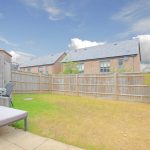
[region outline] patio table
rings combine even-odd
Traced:
[[[24,129],[26,132],[27,128],[27,119],[28,113],[25,111],[12,108],[9,108],[4,106],[0,106],[0,127],[7,125],[9,125],[19,120],[25,119],[24,120]]]

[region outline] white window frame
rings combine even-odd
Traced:
[[[31,72],[31,67],[28,67],[27,70],[29,72]]]
[[[119,58],[118,61],[118,66],[119,70],[121,68],[123,68],[124,64],[124,58]],[[121,61],[122,64],[120,64]]]
[[[38,69],[38,73],[44,74],[43,73],[43,68],[44,70],[43,66],[39,66]]]
[[[84,73],[84,63],[79,63],[78,65],[77,63],[77,68],[79,72],[80,73]]]
[[[100,63],[100,73],[106,73],[110,72],[110,60],[101,60]]]
[[[45,74],[48,75],[49,75],[48,68],[48,66],[45,66]]]

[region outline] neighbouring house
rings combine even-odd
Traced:
[[[61,53],[56,53],[58,54],[44,56],[38,57],[32,59],[26,64],[24,64],[20,66],[20,70],[27,72],[37,73],[49,75],[47,74],[56,74],[61,72],[62,70],[62,64],[61,62],[63,58],[64,58],[66,54],[63,52]]]
[[[12,71],[16,71],[19,70],[19,64],[14,62],[12,62],[11,69]]]
[[[11,82],[11,59],[12,57],[9,53],[2,49],[0,49],[0,88],[5,86],[10,80]]]
[[[63,65],[63,71],[65,68],[67,63],[70,62],[74,62],[80,73],[89,74],[96,74],[110,72],[117,72],[115,71],[122,72],[139,72],[140,70],[140,63],[141,59],[140,50],[140,45],[138,40],[126,40],[128,41],[123,41],[114,43],[101,45],[85,48],[74,50],[70,50],[62,61]]]
[[[31,54],[19,51],[10,51],[10,53],[12,56],[12,70],[17,71],[15,70],[19,70],[19,66],[22,66],[26,64],[30,63],[31,60],[37,57]]]

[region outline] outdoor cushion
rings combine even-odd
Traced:
[[[27,116],[29,114],[25,111],[20,110],[12,108],[4,107],[5,106],[0,106],[0,126],[8,125],[19,120],[24,119],[24,129],[27,130]]]
[[[4,88],[0,88],[0,96],[5,95],[6,95],[6,89]]]

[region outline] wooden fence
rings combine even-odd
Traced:
[[[50,85],[51,81],[51,77],[49,76],[35,74],[22,72],[17,71],[13,71],[12,74],[12,81],[16,83],[15,86],[14,93],[32,93],[43,92],[47,92],[51,91]]]
[[[144,85],[144,78],[143,74],[139,73],[124,73],[120,74],[116,73],[112,74],[107,74],[99,75],[101,74],[93,75],[86,75],[82,74],[76,75],[52,75],[48,76],[29,73],[19,72],[12,72],[12,79],[16,84],[14,92],[17,93],[26,93],[45,92],[49,92],[67,94],[82,96],[87,96],[104,97],[119,100],[126,100],[135,101],[150,102],[150,88],[148,85]]]

